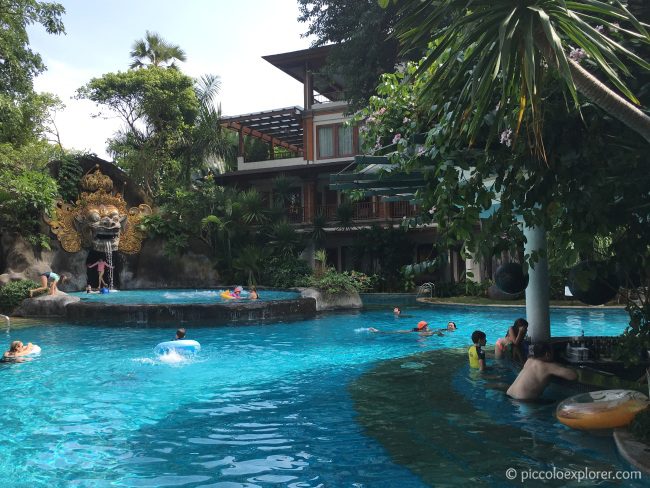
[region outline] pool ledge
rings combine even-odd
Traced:
[[[628,429],[615,429],[614,433],[614,437],[619,454],[629,463],[642,471],[646,474],[650,474],[650,445],[645,444],[635,439],[635,438]]]
[[[443,302],[437,301],[427,298],[417,298],[417,302],[423,304],[439,306],[470,307],[489,307],[512,308],[521,308],[526,306],[525,303],[515,304],[506,304],[508,303],[500,304],[474,304],[458,302]],[[593,306],[584,304],[586,305],[550,305],[550,308],[555,309],[596,309],[600,310],[611,309],[623,309],[626,307],[622,305],[604,306]]]
[[[178,323],[193,321],[210,321],[211,326],[217,323],[239,323],[267,321],[277,321],[287,319],[309,318],[316,315],[316,301],[312,298],[297,298],[286,300],[268,300],[251,303],[178,304],[114,304],[78,302],[68,304],[65,308],[67,318],[73,321],[86,323],[110,321],[119,325],[126,324],[145,325],[150,323],[167,322],[171,321]]]

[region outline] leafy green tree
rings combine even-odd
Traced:
[[[14,100],[26,95],[31,95],[33,91],[33,78],[46,69],[39,54],[32,51],[29,47],[29,38],[27,32],[27,27],[34,24],[41,24],[49,34],[61,34],[65,32],[61,18],[65,11],[64,7],[60,3],[32,0],[7,0],[0,5],[0,23],[2,27],[0,37],[0,50],[2,61],[0,65],[0,93],[10,95]]]
[[[419,56],[415,53],[400,57],[397,38],[391,36],[398,18],[396,6],[390,5],[385,9],[380,8],[376,0],[359,0],[352,2],[344,0],[299,0],[300,15],[298,20],[309,24],[304,36],[316,36],[315,46],[333,44],[326,74],[330,76],[337,75],[343,77],[345,95],[355,108],[365,104],[373,92],[380,74],[393,71],[397,62]]]
[[[175,155],[188,145],[182,143],[189,139],[199,110],[199,103],[192,79],[179,71],[151,66],[145,69],[106,74],[99,78],[95,78],[78,90],[78,97],[88,99],[118,115],[126,125],[125,129],[109,141],[109,149],[116,159],[145,190],[149,195],[154,196],[160,191],[164,182],[174,183],[181,178],[181,165]]]
[[[447,0],[436,2],[421,2],[417,0],[398,0],[401,7],[401,19],[397,26],[398,35],[408,49],[421,48],[432,42],[435,46],[427,55],[421,69],[437,67],[422,95],[431,103],[443,105],[451,99],[455,133],[466,135],[471,140],[480,132],[485,117],[497,106],[493,134],[509,128],[517,135],[524,117],[531,117],[529,128],[536,142],[529,149],[539,157],[545,157],[542,135],[542,109],[544,84],[558,83],[579,108],[578,91],[650,142],[650,117],[634,105],[638,100],[622,78],[631,72],[624,60],[650,70],[650,63],[636,54],[629,43],[650,41],[648,30],[620,2],[541,0],[518,2],[511,0]],[[586,66],[606,77],[627,100],[602,83],[580,62],[584,57]],[[379,0],[386,7],[390,0]]]
[[[175,61],[186,61],[186,53],[178,46],[166,41],[158,34],[154,32],[146,31],[145,38],[134,42],[130,55],[133,61],[129,68],[138,68],[150,66],[163,67],[169,63],[169,67],[176,68]]]

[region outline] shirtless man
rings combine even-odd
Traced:
[[[578,376],[575,370],[561,366],[553,362],[553,351],[549,343],[539,343],[534,345],[534,357],[528,358],[519,374],[511,386],[507,389],[507,395],[518,400],[534,400],[538,398],[550,381],[552,376],[556,376],[571,381],[576,380]]]

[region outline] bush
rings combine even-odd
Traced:
[[[308,285],[315,288],[328,295],[333,295],[343,293],[351,293],[357,290],[356,284],[352,278],[348,275],[343,273],[339,273],[333,268],[329,268],[319,277],[312,276],[308,278]]]
[[[379,280],[378,276],[376,275],[369,276],[361,272],[355,271],[344,272],[343,274],[347,275],[355,288],[359,292],[369,291],[375,288]]]
[[[34,281],[30,280],[11,281],[0,289],[0,311],[6,313],[10,313],[25,299],[29,297],[29,290],[39,287]]]
[[[646,443],[650,443],[650,408],[646,408],[646,409],[638,413],[635,417],[630,425],[630,430],[637,439]]]
[[[289,288],[304,285],[308,277],[311,273],[311,269],[308,263],[304,260],[291,257],[274,257],[269,260],[268,266],[265,266],[266,272],[261,281],[266,285],[277,288]]]

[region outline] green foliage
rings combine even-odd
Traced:
[[[166,69],[152,66],[148,68],[115,73],[108,73],[99,78],[95,78],[78,90],[77,97],[88,99],[118,115],[126,125],[126,131],[118,134],[109,143],[109,147],[119,164],[126,169],[134,180],[143,186],[150,195],[155,195],[168,183],[174,184],[183,176],[181,164],[175,157],[176,153],[188,145],[184,142],[189,139],[200,108],[200,104],[194,86],[194,80],[175,69]]]
[[[186,57],[184,51],[177,45],[172,44],[164,40],[161,36],[154,32],[146,31],[145,38],[134,42],[130,55],[134,60],[129,68],[140,68],[148,65],[158,67],[163,66],[169,63],[171,68],[175,68],[175,60],[185,61]]]
[[[54,205],[58,192],[56,182],[49,176],[40,172],[30,171],[15,172],[10,169],[0,169],[0,181],[4,182],[0,190],[0,231],[5,232],[16,232],[26,237],[38,236],[43,214],[49,214]]]
[[[295,257],[277,256],[271,258],[268,262],[264,264],[264,270],[262,278],[262,282],[266,285],[276,288],[290,288],[304,285],[311,273],[311,269],[306,261],[302,259],[296,259]]]
[[[646,443],[650,443],[650,408],[646,408],[637,414],[630,425],[629,429],[637,440]]]
[[[456,283],[437,283],[433,289],[433,296],[443,298],[457,296],[468,296],[483,297],[487,296],[487,291],[492,283],[488,281],[477,283],[470,281],[464,281]]]
[[[630,316],[630,321],[628,326],[617,343],[617,347],[614,351],[614,357],[625,362],[627,365],[638,364],[645,358],[648,350],[650,350],[650,304],[646,301],[640,304],[634,301],[630,301],[627,306],[627,310]]]
[[[336,76],[344,78],[345,96],[355,107],[365,103],[375,87],[378,75],[392,70],[399,61],[419,53],[413,52],[400,56],[397,39],[391,34],[398,19],[397,13],[398,7],[390,4],[386,10],[380,8],[376,0],[359,0],[352,2],[344,0],[299,0],[300,15],[298,20],[309,24],[305,36],[316,36],[315,45],[332,45],[327,65],[320,75]]]
[[[29,291],[40,286],[31,280],[20,280],[18,281],[12,281],[1,287],[0,288],[0,311],[9,314],[25,299],[29,297]]]
[[[69,155],[64,155],[60,160],[60,167],[56,179],[59,189],[59,193],[64,201],[74,203],[79,195],[79,182],[83,174],[83,170],[76,157]]]
[[[64,33],[64,28],[61,18],[65,10],[61,4],[52,2],[45,2],[34,0],[13,0],[9,2],[3,2],[0,8],[0,23],[3,27],[0,37],[0,51],[3,61],[0,65],[0,94],[9,94],[14,100],[33,93],[32,79],[46,68],[40,56],[29,48],[27,26],[41,24],[49,34],[59,34]]]
[[[334,295],[347,293],[351,293],[357,290],[358,280],[352,279],[349,274],[337,272],[334,268],[328,268],[322,275],[309,277],[307,281],[308,286],[313,287],[326,294],[327,295]]]

